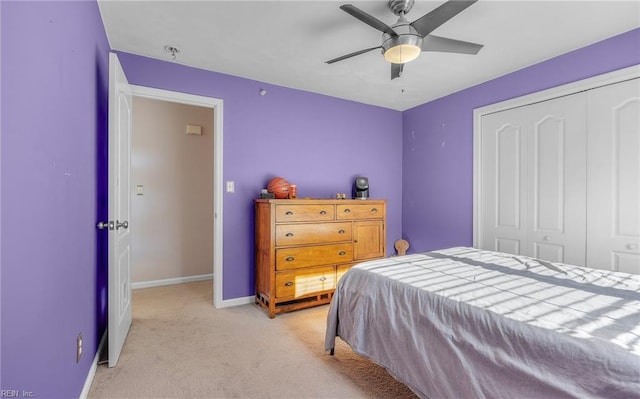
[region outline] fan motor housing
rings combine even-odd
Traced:
[[[414,45],[421,48],[423,39],[422,38],[417,31],[406,19],[401,17],[397,23],[391,26],[394,31],[396,32],[397,36],[393,36],[383,32],[382,39],[382,52],[383,54],[389,49],[396,46],[405,44],[410,45]]]

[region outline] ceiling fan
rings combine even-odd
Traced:
[[[422,51],[445,52],[476,55],[484,45],[432,35],[430,33],[477,1],[478,0],[450,0],[413,22],[409,22],[405,17],[414,5],[415,0],[389,0],[387,5],[390,10],[399,17],[397,22],[390,26],[369,14],[350,4],[339,6],[342,10],[383,33],[381,45],[357,51],[326,61],[327,65],[340,61],[377,49],[381,49],[385,59],[391,63],[391,80],[399,77],[403,71],[404,64],[417,58]]]

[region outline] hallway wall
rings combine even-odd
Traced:
[[[131,226],[132,240],[132,283],[213,274],[213,184],[214,166],[213,109],[138,97],[133,97],[131,178],[132,206]],[[186,135],[186,124],[202,126],[202,135]]]

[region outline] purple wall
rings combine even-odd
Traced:
[[[219,98],[224,101],[224,180],[235,180],[236,193],[224,195],[224,276],[223,299],[230,299],[254,295],[254,220],[253,201],[272,176],[281,176],[298,185],[298,197],[334,197],[337,192],[350,194],[354,176],[361,175],[369,177],[373,197],[388,199],[387,252],[393,253],[393,242],[401,236],[401,177],[402,169],[401,112],[395,111],[226,75],[125,53],[118,53],[128,80],[132,84]],[[268,90],[265,96],[258,95],[261,88]]]
[[[77,398],[86,378],[98,341],[106,326],[106,250],[104,238],[95,231],[95,222],[106,217],[106,137],[108,44],[96,2],[25,2],[1,1],[0,6],[1,111],[0,136],[0,234],[2,241],[0,256],[0,389],[27,390],[38,397]],[[224,99],[224,180],[235,180],[237,193],[224,195],[224,299],[253,295],[253,200],[271,176],[281,175],[298,185],[299,196],[329,197],[338,192],[349,192],[354,175],[369,176],[374,197],[388,199],[387,252],[393,252],[392,243],[404,232],[413,252],[454,245],[471,245],[472,235],[472,108],[640,63],[640,28],[628,33],[415,108],[403,113],[127,54],[119,55],[130,83]],[[75,363],[75,336],[82,331],[85,342],[85,353],[79,365]],[[268,89],[267,96],[258,96],[260,88]]]
[[[1,153],[0,164],[2,189],[1,194],[1,308],[2,343],[0,354],[1,390],[28,390],[37,397],[78,398],[106,323],[104,289],[106,285],[103,262],[98,261],[100,247],[95,227],[100,212],[97,204],[105,204],[98,191],[98,154],[107,154],[102,147],[106,126],[108,63],[108,44],[96,2],[24,2],[2,1],[1,6]],[[85,352],[79,364],[75,362],[75,341],[79,331],[83,334]]]
[[[473,235],[473,109],[479,107],[605,73],[640,63],[640,28],[583,48],[411,109],[403,112],[403,180],[402,225],[404,238],[412,244],[409,252],[419,252],[459,245],[472,246]]]

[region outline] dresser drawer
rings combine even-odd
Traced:
[[[351,204],[337,205],[336,218],[340,220],[363,219],[380,219],[385,217],[385,208],[383,204],[377,203],[368,204]]]
[[[302,247],[294,248],[284,248],[276,249],[276,270],[285,270],[340,263],[353,262],[353,243],[348,243]]]
[[[328,204],[323,204],[295,205],[281,204],[275,206],[275,220],[277,223],[286,222],[322,221],[329,221],[334,220],[335,213],[335,209],[334,205]]]
[[[353,266],[358,263],[348,263],[350,264],[338,265],[336,268],[336,286],[343,275],[353,267]]]
[[[281,298],[288,297],[295,298],[323,291],[331,290],[335,289],[336,281],[335,268],[331,265],[326,267],[319,267],[295,270],[295,271],[280,272],[276,273],[276,297]]]
[[[289,246],[305,244],[324,243],[328,243],[352,240],[352,222],[340,222],[338,223],[319,223],[297,224],[286,224],[276,225],[276,246]]]

